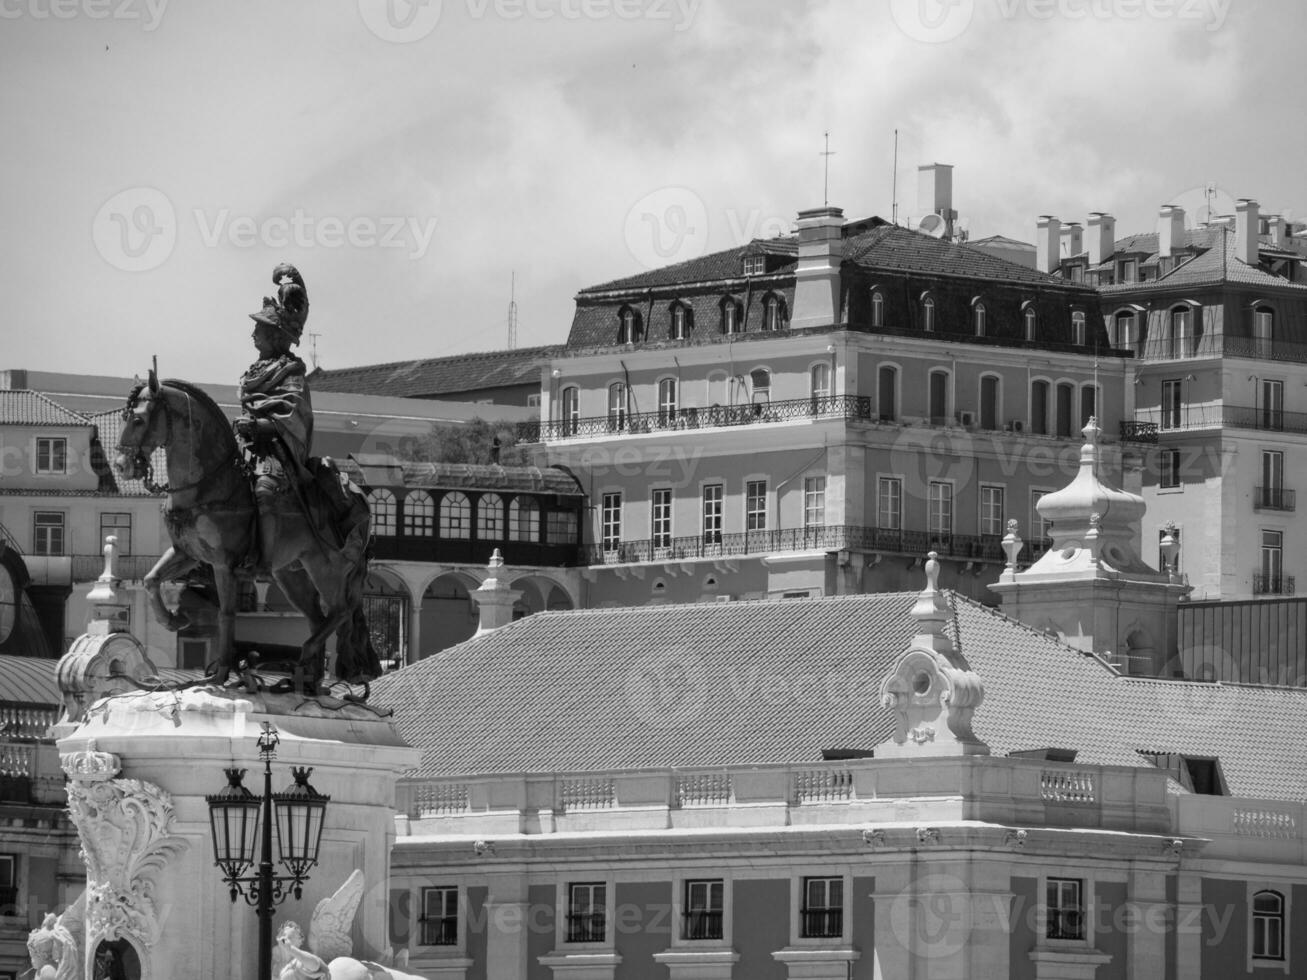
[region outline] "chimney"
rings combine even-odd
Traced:
[[[1280,249],[1285,246],[1286,240],[1287,223],[1282,214],[1267,214],[1262,217],[1262,222],[1265,232],[1269,238],[1269,244]]]
[[[945,240],[951,240],[954,235],[954,223],[958,214],[953,208],[953,165],[934,163],[918,167],[918,207],[923,213],[934,213],[945,219]]]
[[[1060,232],[1061,242],[1060,258],[1069,258],[1081,254],[1083,250],[1082,226],[1077,222],[1070,222],[1061,228]]]
[[[1168,204],[1162,206],[1159,211],[1158,224],[1158,253],[1160,257],[1169,257],[1185,245],[1184,230],[1185,214],[1184,209],[1175,205]]]
[[[1042,272],[1053,272],[1059,268],[1060,230],[1061,226],[1058,218],[1047,215],[1039,216],[1037,224],[1036,247],[1036,268]]]
[[[1089,215],[1087,233],[1088,262],[1092,265],[1097,265],[1107,261],[1113,256],[1115,249],[1115,220],[1112,215],[1095,211]]]
[[[479,625],[475,636],[482,636],[512,622],[514,604],[523,594],[519,591],[509,588],[508,584],[499,578],[504,562],[500,550],[495,548],[487,568],[488,574],[482,585],[470,594],[478,604],[479,616]]]
[[[1259,260],[1259,243],[1258,239],[1259,223],[1259,205],[1257,201],[1249,199],[1241,199],[1236,203],[1235,243],[1236,247],[1235,256],[1250,266],[1256,266]]]
[[[790,329],[830,328],[839,322],[840,272],[842,253],[843,210],[828,206],[799,212],[797,225],[799,238],[794,303]]]

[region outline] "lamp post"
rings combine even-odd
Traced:
[[[274,908],[292,894],[299,900],[310,869],[317,863],[326,806],[330,797],[318,793],[307,781],[313,769],[292,767],[294,783],[282,793],[272,793],[271,763],[280,740],[275,726],[265,720],[257,744],[264,767],[264,793],[256,798],[243,784],[244,769],[225,769],[229,784],[219,792],[206,797],[213,835],[215,864],[222,870],[234,904],[240,895],[255,909],[259,918],[259,980],[271,980],[272,956],[272,921]],[[275,828],[279,861],[290,874],[274,875],[272,839]],[[256,841],[260,849],[256,873],[248,875],[244,873],[253,866]]]

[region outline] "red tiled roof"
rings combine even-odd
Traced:
[[[817,760],[826,748],[871,748],[888,736],[893,723],[878,694],[881,681],[914,632],[911,592],[809,600],[675,605],[536,614],[375,681],[375,702],[394,708],[401,735],[423,751],[422,776],[743,765]],[[953,596],[955,633],[963,653],[986,683],[986,700],[975,714],[975,729],[997,754],[1042,747],[1077,748],[1079,762],[1148,766],[1142,750],[1219,758],[1228,787],[1236,795],[1288,799],[1307,797],[1307,691],[1123,677],[1106,664],[963,597]]]
[[[491,388],[519,386],[538,382],[538,363],[562,350],[560,344],[536,347],[468,353],[421,360],[410,360],[314,372],[308,380],[314,391],[424,398]]]
[[[0,424],[13,424],[71,426],[85,427],[89,424],[87,418],[66,408],[39,392],[28,390],[0,390]]]

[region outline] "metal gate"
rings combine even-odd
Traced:
[[[404,665],[407,643],[408,597],[383,594],[366,594],[362,597],[372,643],[382,661],[391,661],[386,666],[393,669]]]

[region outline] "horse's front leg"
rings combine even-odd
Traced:
[[[212,569],[219,602],[216,639],[217,647],[217,669],[210,678],[214,683],[222,684],[237,670],[235,640],[235,625],[238,598],[237,577],[232,569],[213,564]]]
[[[189,625],[189,619],[184,615],[174,613],[164,604],[161,594],[161,584],[165,581],[171,581],[179,578],[198,564],[196,560],[179,551],[174,547],[170,547],[144,578],[144,584],[151,608],[158,623],[171,631],[176,632]]]

